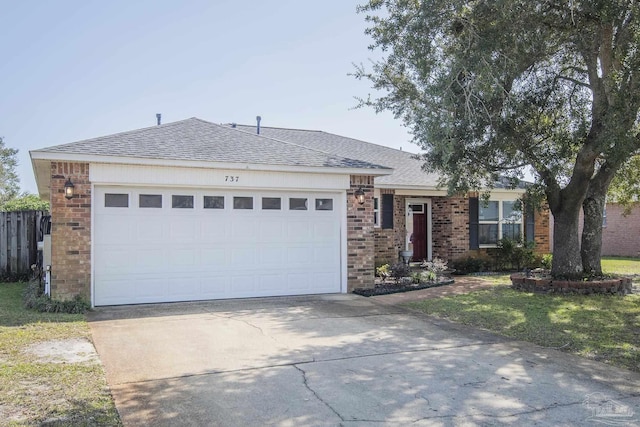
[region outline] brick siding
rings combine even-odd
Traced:
[[[52,239],[52,273],[51,288],[52,298],[62,300],[73,299],[77,294],[89,300],[90,296],[91,266],[91,185],[89,181],[89,165],[84,163],[51,162],[51,205],[52,227],[51,231]],[[74,188],[74,197],[70,200],[65,199],[64,186],[67,178],[71,178]]]
[[[374,271],[375,267],[374,260],[375,246],[373,204],[374,180],[372,176],[351,176],[350,183],[350,188],[347,192],[347,289],[349,293],[357,288],[374,287]],[[361,186],[365,193],[365,202],[361,205],[357,202],[354,193]]]
[[[622,213],[624,211],[623,207],[615,203],[607,203],[606,208],[606,226],[603,227],[602,234],[602,256],[615,256],[640,257],[640,203],[636,204],[629,215],[625,217]],[[550,214],[549,225],[549,251],[553,252],[553,216]],[[583,215],[581,210],[579,222],[580,223],[579,232],[581,235],[582,231]]]
[[[469,255],[469,203],[468,198],[460,197],[432,197],[432,241],[433,257],[438,257],[447,260],[452,260],[464,257]]]

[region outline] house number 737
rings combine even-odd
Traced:
[[[239,176],[225,176],[225,182],[238,182],[239,180]]]

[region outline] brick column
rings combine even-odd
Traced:
[[[545,254],[550,252],[550,212],[548,207],[545,202],[540,211],[535,211],[534,237],[535,245],[535,252],[539,254]]]
[[[350,188],[347,192],[347,288],[350,293],[355,288],[374,287],[374,272],[375,266],[374,262],[375,252],[374,222],[373,207],[374,178],[371,176],[351,176]],[[361,187],[365,194],[365,202],[361,206],[357,201],[354,193]]]
[[[62,300],[73,299],[77,294],[89,300],[90,294],[91,266],[91,186],[89,180],[89,165],[84,163],[51,162],[51,183],[52,249],[52,279],[51,288],[52,298]],[[69,200],[64,197],[64,184],[69,177],[74,185],[74,197]]]

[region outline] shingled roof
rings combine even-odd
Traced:
[[[195,118],[160,125],[31,151],[36,156],[40,153],[54,153],[80,155],[197,161],[224,163],[241,163],[262,165],[370,169],[381,170],[387,169],[378,163],[355,157],[351,158],[332,153],[310,145],[303,145],[293,141],[273,138],[268,135],[256,135],[249,132],[240,132],[227,126],[217,124]]]
[[[294,129],[260,126],[260,135],[283,141],[291,142],[304,147],[313,148],[333,155],[358,159],[362,161],[380,164],[393,169],[390,175],[375,177],[376,186],[400,186],[417,187],[433,189],[437,188],[439,175],[425,172],[422,169],[423,161],[416,159],[415,154],[355,139],[329,133],[322,131]],[[244,132],[256,134],[256,126],[242,125],[237,124],[234,129]]]

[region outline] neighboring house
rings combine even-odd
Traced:
[[[617,203],[607,202],[605,208],[603,219],[602,240],[602,256],[609,256],[640,257],[640,203],[635,204],[628,215],[623,215],[624,207]],[[553,251],[553,216],[550,214],[550,250]],[[583,214],[581,210],[579,222],[580,221],[579,233],[582,233]]]
[[[439,256],[448,260],[467,256],[494,245],[501,236],[519,236],[536,241],[539,252],[548,252],[548,213],[521,216],[510,210],[523,190],[494,189],[488,206],[478,202],[478,197],[449,197],[437,187],[437,176],[422,172],[421,162],[409,153],[324,132],[262,127],[258,136],[254,126],[219,125],[192,117],[182,121],[31,151],[31,156],[40,196],[51,202],[52,224],[51,296],[63,299],[79,294],[90,298],[93,305],[105,305],[226,298],[345,292],[372,285],[375,263],[398,260],[398,251],[412,249],[415,261]],[[65,198],[65,185],[73,185],[73,198]]]

